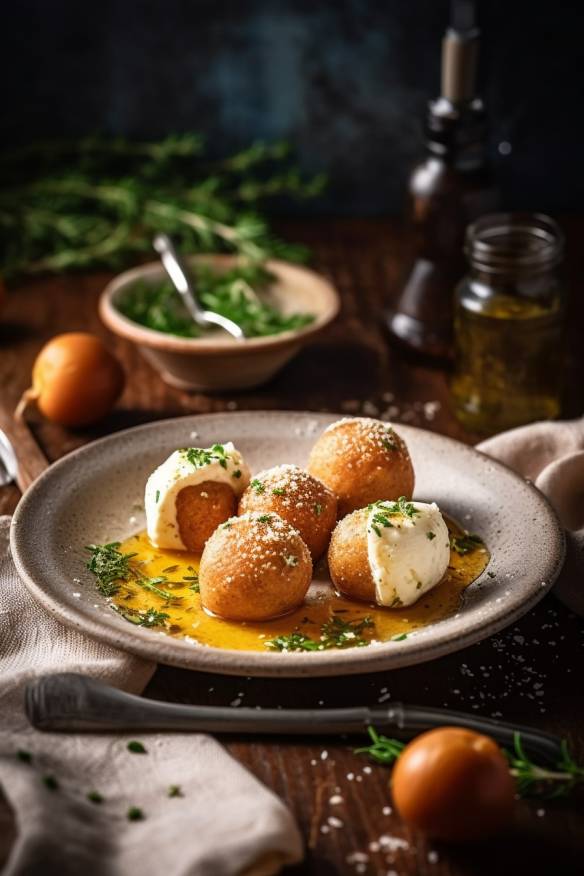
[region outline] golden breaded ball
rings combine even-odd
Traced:
[[[199,553],[203,551],[206,542],[220,524],[224,522],[234,515],[237,503],[236,497],[232,489],[226,484],[210,481],[205,481],[200,484],[185,487],[176,495],[176,517],[180,536],[187,550]]]
[[[199,573],[200,590],[203,607],[214,614],[227,619],[242,621],[261,621],[282,616],[301,604],[311,583],[312,565],[309,551],[298,532],[276,514],[249,513],[229,520],[218,528],[208,541],[201,557]]]
[[[414,471],[406,444],[389,424],[369,418],[351,418],[338,421],[330,425],[319,438],[312,449],[309,460],[308,471],[328,486],[338,498],[338,514],[340,518],[353,511],[379,500],[396,500],[401,496],[411,499],[414,487]]]
[[[299,531],[310,552],[314,563],[323,554],[327,547],[337,518],[337,501],[335,495],[323,483],[295,465],[284,464],[257,474],[240,498],[239,515],[249,512],[275,513]]]
[[[369,562],[367,528],[369,511],[367,507],[347,515],[339,521],[332,535],[328,553],[328,562],[330,575],[336,589],[348,598],[376,603],[376,589]]]

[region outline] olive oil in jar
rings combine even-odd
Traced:
[[[563,296],[555,271],[563,250],[563,237],[557,225],[548,216],[496,214],[484,217],[467,230],[466,250],[471,270],[457,289],[455,299],[455,335],[456,357],[451,389],[455,413],[464,426],[474,432],[486,435],[536,420],[554,418],[560,414]]]

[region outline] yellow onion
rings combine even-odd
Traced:
[[[75,332],[57,335],[42,348],[35,361],[32,373],[32,387],[24,392],[14,416],[21,417],[27,405],[34,401],[47,419],[65,426],[74,427],[86,426],[98,421],[112,409],[124,386],[124,372],[118,361],[107,349],[99,338],[88,333]]]

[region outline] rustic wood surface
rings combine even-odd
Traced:
[[[471,441],[450,414],[445,370],[416,361],[388,345],[379,320],[383,306],[396,291],[408,240],[397,223],[383,220],[285,223],[284,231],[314,248],[316,265],[334,281],[344,300],[339,321],[267,386],[250,392],[209,396],[182,392],[165,386],[131,345],[108,335],[98,320],[95,302],[109,275],[105,273],[40,279],[11,290],[0,317],[0,425],[5,424],[28,380],[34,356],[45,339],[65,330],[89,330],[104,336],[120,358],[130,379],[116,411],[99,428],[72,433],[32,417],[32,430],[40,447],[51,461],[99,435],[157,418],[230,409],[284,409],[379,414]],[[290,872],[308,874],[384,874],[448,876],[481,876],[485,874],[582,874],[584,867],[584,822],[582,796],[556,802],[519,802],[514,822],[503,836],[482,845],[453,848],[429,842],[407,830],[391,809],[388,769],[373,765],[353,753],[354,741],[341,739],[280,741],[224,739],[231,752],[289,804],[300,824],[307,845],[306,863]],[[374,704],[392,699],[463,709],[549,730],[566,738],[579,759],[584,761],[582,674],[584,624],[550,595],[510,630],[462,652],[418,667],[346,679],[278,680],[229,678],[160,667],[146,693],[150,696],[180,702],[284,706]],[[568,379],[567,415],[581,414],[582,307],[578,299],[583,256],[579,241],[584,223],[573,219],[565,224],[568,235],[568,284],[571,290]],[[15,829],[7,803],[0,805],[0,862],[7,856]],[[11,513],[20,497],[16,486],[0,489],[0,513]]]

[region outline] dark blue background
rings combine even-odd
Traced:
[[[421,125],[426,100],[438,91],[440,41],[448,16],[448,4],[442,0],[311,0],[244,0],[229,3],[206,0],[19,0],[2,6],[3,34],[0,68],[3,83],[2,140],[7,145],[39,138],[101,131],[135,137],[158,137],[174,131],[196,130],[206,134],[211,152],[218,155],[243,147],[254,139],[288,139],[297,147],[302,166],[308,171],[326,170],[333,180],[327,196],[307,210],[353,214],[396,212],[401,208],[404,179],[422,149]],[[508,206],[556,210],[581,208],[584,75],[584,3],[485,0],[479,5],[483,37],[480,78],[491,119],[491,148]],[[501,156],[499,143],[511,143],[511,154]]]

